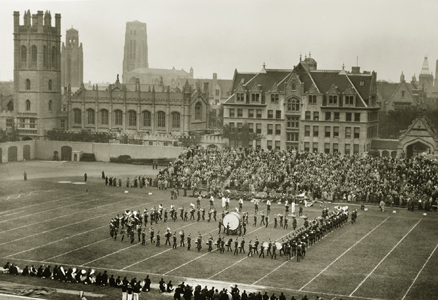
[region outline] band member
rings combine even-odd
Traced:
[[[249,249],[248,250],[248,256],[247,254],[248,258],[250,256],[252,256],[253,247],[252,240],[250,240],[248,244]]]
[[[222,238],[221,240],[220,247],[220,253],[224,253],[225,251],[225,239]]]
[[[213,238],[210,234],[208,241],[208,252],[211,252],[212,251],[213,239]]]
[[[260,225],[263,225],[261,224],[266,225],[265,220],[265,216],[263,211],[262,210],[261,216],[261,220]]]
[[[150,234],[150,242],[153,243],[154,243],[154,229],[152,226],[149,230]]]
[[[145,241],[146,237],[145,228],[143,228],[142,233],[142,245],[145,245]]]
[[[219,231],[218,234],[222,233],[221,232],[221,229],[223,225],[222,220],[223,219],[219,220],[218,227]]]
[[[199,194],[198,198],[197,196],[197,202],[196,200],[197,206],[195,207],[199,210],[201,207],[201,200],[202,196]]]
[[[253,226],[256,226],[257,224],[257,215],[255,214],[253,218],[254,218],[254,221]]]
[[[142,227],[141,229],[141,224],[137,224],[136,226],[138,237],[138,242],[140,242],[141,233]]]
[[[246,233],[246,224],[243,220],[242,224],[243,230],[243,235],[247,234]]]
[[[256,199],[254,199],[254,213],[257,214],[258,212],[258,200]]]
[[[156,247],[159,247],[160,246],[160,242],[161,238],[160,235],[160,231],[158,231],[156,236],[157,242],[156,243]]]
[[[170,228],[167,228],[165,236],[166,238],[165,245],[170,245],[168,246],[172,245],[170,243],[170,239],[171,235]]]
[[[187,237],[187,250],[190,250],[191,246],[191,234],[189,233]]]
[[[283,227],[284,229],[288,229],[288,220],[286,217],[284,220],[284,226]]]
[[[241,197],[239,200],[239,212],[242,212],[243,208],[243,200]]]
[[[208,213],[208,220],[206,221],[210,222],[212,217],[212,210],[210,209]]]
[[[240,243],[240,253],[246,253],[244,247],[245,241],[243,237]]]
[[[279,217],[279,221],[280,227],[283,227],[283,215],[280,214],[278,217]]]
[[[185,234],[183,229],[180,233],[180,247],[185,247],[185,241],[184,243]]]
[[[180,217],[183,222],[184,220],[184,213],[185,211],[183,205],[180,209]]]
[[[228,221],[226,228],[227,235],[231,234],[230,233],[230,225]]]
[[[266,216],[265,219],[266,224],[265,226],[267,229],[269,222],[269,216]]]
[[[269,200],[268,199],[266,203],[267,205],[267,215],[269,215],[271,210],[271,201]]]
[[[296,230],[297,226],[297,221],[295,217],[293,217],[292,226],[293,226],[293,230]]]
[[[272,248],[272,253],[271,258],[272,260],[275,256],[275,260],[277,256],[276,253],[277,247],[275,243],[273,243]]]
[[[267,250],[267,254],[266,252],[267,256],[271,256],[272,255],[271,251],[272,247],[272,243],[270,239],[268,245]]]
[[[195,213],[195,209],[192,207],[190,211],[190,220],[193,220],[191,219],[195,220],[194,213]]]
[[[230,199],[228,196],[226,199],[226,203],[224,204],[226,204],[225,208],[227,209],[225,210],[229,210]]]
[[[286,200],[285,205],[285,215],[287,216],[289,212],[289,209],[290,205],[288,201],[289,200]]]
[[[238,255],[239,242],[237,237],[234,243],[234,251],[233,255]]]
[[[227,242],[227,252],[232,252],[232,249],[231,248],[233,239],[231,238],[229,238]]]
[[[197,240],[197,247],[198,253],[202,248],[202,237],[200,233],[199,234]]]
[[[177,248],[177,242],[176,231],[173,235],[173,244],[172,248],[175,249]]]
[[[214,207],[213,210],[213,217],[216,222],[217,212],[217,211]]]
[[[274,228],[276,228],[278,224],[277,217],[277,215],[274,215]]]
[[[264,259],[265,256],[264,253],[265,246],[264,245],[264,241],[263,243],[262,241],[260,250],[259,259],[262,255]]]
[[[201,208],[202,216],[202,220],[205,221],[205,208]]]
[[[210,203],[210,209],[211,211],[214,207],[214,198],[212,194],[209,201]]]
[[[184,215],[184,221],[187,222],[188,220],[188,212],[189,211],[185,210]]]
[[[120,231],[121,237],[121,242],[123,242],[126,231],[126,230],[122,225],[121,233]]]
[[[199,209],[197,209],[197,222],[199,222],[201,218],[201,210]]]
[[[257,237],[256,238],[256,239],[253,245],[253,249],[254,253],[255,253],[259,254],[258,249],[259,241]]]

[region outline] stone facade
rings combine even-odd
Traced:
[[[124,51],[123,68],[123,72],[122,77],[123,83],[129,83],[129,78],[128,73],[136,69],[141,68],[149,68],[148,57],[147,34],[147,29],[146,24],[138,21],[134,21],[126,23],[125,39]]]
[[[79,35],[77,30],[73,28],[66,31],[66,41],[62,43],[61,62],[61,86],[66,88],[69,84],[72,87],[80,87],[83,82],[83,50],[82,43],[79,43]]]

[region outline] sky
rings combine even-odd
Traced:
[[[435,67],[438,56],[438,1],[434,0],[237,0],[136,0],[76,1],[64,0],[52,1],[0,0],[0,81],[13,80],[13,11],[19,11],[22,25],[24,11],[30,9],[32,14],[39,10],[51,12],[53,25],[55,13],[61,13],[62,41],[65,41],[65,31],[72,27],[79,31],[79,41],[83,43],[84,61],[84,81],[93,83],[114,82],[118,74],[122,74],[123,53],[126,22],[137,20],[147,24],[149,63],[150,68],[181,69],[188,71],[193,67],[195,78],[212,78],[214,72],[221,79],[232,79],[235,68],[240,72],[259,72],[264,64],[271,69],[290,69],[298,64],[300,56],[311,55],[318,63],[318,69],[341,69],[344,64],[347,71],[358,64],[362,71],[376,71],[378,80],[398,82],[402,71],[408,80],[415,74],[418,78],[425,56],[428,56],[430,72],[435,73]]]

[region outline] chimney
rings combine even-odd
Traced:
[[[352,74],[360,74],[360,67],[358,66],[352,66]]]

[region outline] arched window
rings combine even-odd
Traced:
[[[52,90],[52,81],[51,78],[48,82],[48,90]]]
[[[129,122],[128,121],[129,126],[137,126],[137,113],[134,111],[132,110],[128,112]]]
[[[32,66],[36,66],[37,62],[37,48],[34,44],[31,49],[32,49],[31,52],[32,56],[31,54],[32,62]]]
[[[52,111],[52,100],[49,100],[48,106],[48,110],[51,111]]]
[[[88,109],[87,112],[87,124],[95,124],[95,111],[92,109]]]
[[[289,111],[298,112],[300,109],[300,101],[297,99],[292,98],[287,100],[287,111]]]
[[[172,128],[180,128],[180,113],[176,112],[173,112],[172,115]]]
[[[13,111],[14,109],[14,105],[12,99],[7,105],[7,110],[9,111]]]
[[[57,62],[56,64],[57,58],[57,53],[56,48],[54,45],[52,48],[52,57],[51,62],[52,68],[55,68],[56,70],[57,66]]]
[[[166,127],[165,113],[163,111],[159,111],[157,114],[157,127],[164,128]]]
[[[75,120],[73,120],[75,124],[80,124],[82,123],[81,116],[82,116],[81,111],[80,109],[76,108],[77,109],[73,109],[74,119]]]
[[[151,113],[148,111],[144,111],[143,114],[143,126],[148,127],[152,126],[151,125]]]
[[[30,90],[31,88],[31,83],[29,79],[26,79],[26,90]]]
[[[31,109],[31,104],[30,100],[26,100],[26,111],[30,111]]]
[[[103,125],[107,125],[109,124],[108,117],[108,110],[104,109],[102,110],[101,111],[101,124]]]
[[[22,65],[26,65],[27,61],[27,50],[25,46],[23,46],[25,45],[21,46],[21,61]]]
[[[123,115],[121,110],[115,110],[114,113],[114,125],[123,125]]]
[[[291,88],[294,92],[296,89],[296,84],[294,80],[291,84]]]
[[[43,67],[46,68],[48,67],[48,58],[47,47],[45,44],[43,47]]]
[[[195,106],[195,120],[202,120],[202,104],[199,102],[197,102]]]

